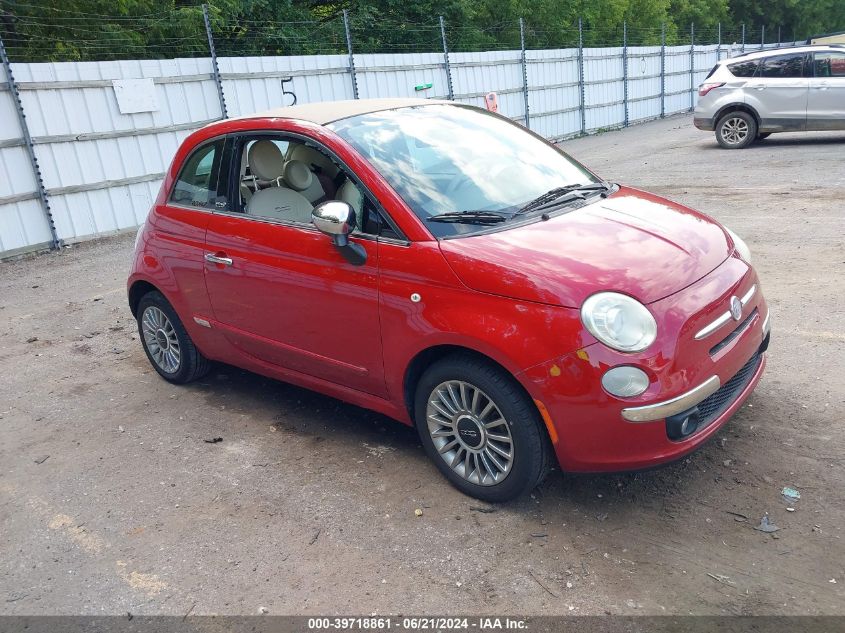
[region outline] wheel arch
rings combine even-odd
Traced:
[[[403,399],[409,418],[413,423],[415,419],[414,410],[414,404],[416,393],[416,388],[422,375],[428,367],[446,357],[459,354],[470,356],[488,363],[496,367],[510,377],[531,403],[532,407],[536,410],[545,429],[546,436],[550,443],[554,443],[548,427],[549,422],[535,399],[524,383],[507,367],[489,355],[472,348],[455,344],[437,344],[419,351],[411,360],[406,369],[403,382]]]
[[[138,279],[132,283],[128,291],[128,300],[130,309],[133,317],[137,317],[137,312],[138,306],[143,296],[152,291],[161,292],[161,290],[153,284],[146,280],[142,279]]]
[[[754,118],[759,130],[761,123],[761,119],[755,108],[746,103],[735,102],[735,103],[728,104],[719,109],[713,119],[714,131],[721,118],[730,112],[737,111],[746,112]]]

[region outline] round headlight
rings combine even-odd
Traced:
[[[613,292],[600,292],[587,298],[581,309],[581,318],[584,325],[593,336],[608,347],[625,352],[636,352],[644,350],[655,341],[657,334],[657,325],[653,316],[643,304],[629,296]]]
[[[645,392],[649,385],[649,380],[647,374],[639,368],[631,366],[619,366],[610,369],[602,376],[601,383],[605,390],[612,395],[625,398],[638,396]]]
[[[734,243],[736,250],[742,259],[748,263],[751,263],[751,253],[749,248],[743,239],[727,227],[724,227],[731,237]]]

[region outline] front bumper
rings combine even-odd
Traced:
[[[762,322],[763,343],[757,353],[749,359],[744,367],[723,386],[719,376],[714,374],[687,392],[665,401],[622,409],[621,416],[629,422],[648,422],[677,416],[696,408],[718,394],[723,394],[727,391],[735,392],[740,386],[730,384],[738,380],[744,384],[746,376],[753,370],[768,346],[770,320],[767,312]],[[725,312],[694,335],[696,340],[705,339],[730,322],[731,317],[730,312]],[[747,318],[748,323],[742,322],[732,334],[737,337],[743,333],[743,326],[750,327],[756,307]],[[741,301],[743,306],[749,304],[758,290],[755,284]]]
[[[631,470],[650,467],[678,459],[700,447],[738,410],[759,381],[765,368],[769,329],[768,309],[753,268],[734,257],[697,283],[650,306],[658,320],[659,340],[641,354],[622,354],[597,343],[569,355],[529,369],[520,376],[535,399],[542,403],[554,428],[555,448],[562,471],[584,472]],[[648,374],[652,384],[640,397],[621,400],[604,392],[599,381],[608,368],[623,364],[636,365]],[[741,320],[727,323],[698,339],[694,338],[721,315],[732,296],[743,297],[756,285],[757,290],[742,311]],[[695,432],[681,438],[672,425],[688,414],[699,416]]]

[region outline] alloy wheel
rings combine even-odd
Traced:
[[[482,390],[468,382],[457,380],[450,380],[437,385],[429,395],[426,414],[427,427],[435,448],[440,456],[451,469],[462,478],[474,484],[488,486],[501,483],[510,472],[513,464],[514,446],[508,423],[494,401]]]
[[[155,306],[148,306],[142,315],[142,329],[145,345],[152,359],[161,370],[170,374],[175,373],[179,370],[181,361],[181,349],[175,329],[166,314],[159,308]]]
[[[749,127],[747,122],[743,119],[739,117],[732,117],[723,123],[721,131],[722,140],[731,145],[737,145],[745,141],[749,133]]]

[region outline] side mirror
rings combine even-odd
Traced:
[[[330,237],[333,243],[348,262],[354,265],[362,265],[366,260],[366,250],[359,244],[350,243],[348,237],[355,227],[356,223],[356,216],[351,206],[346,202],[334,200],[329,200],[318,205],[312,211],[312,222],[320,232]]]
[[[320,204],[312,210],[312,222],[320,232],[330,237],[335,245],[340,247],[348,245],[348,235],[354,230],[356,220],[354,212],[349,204],[341,201],[331,200]]]

